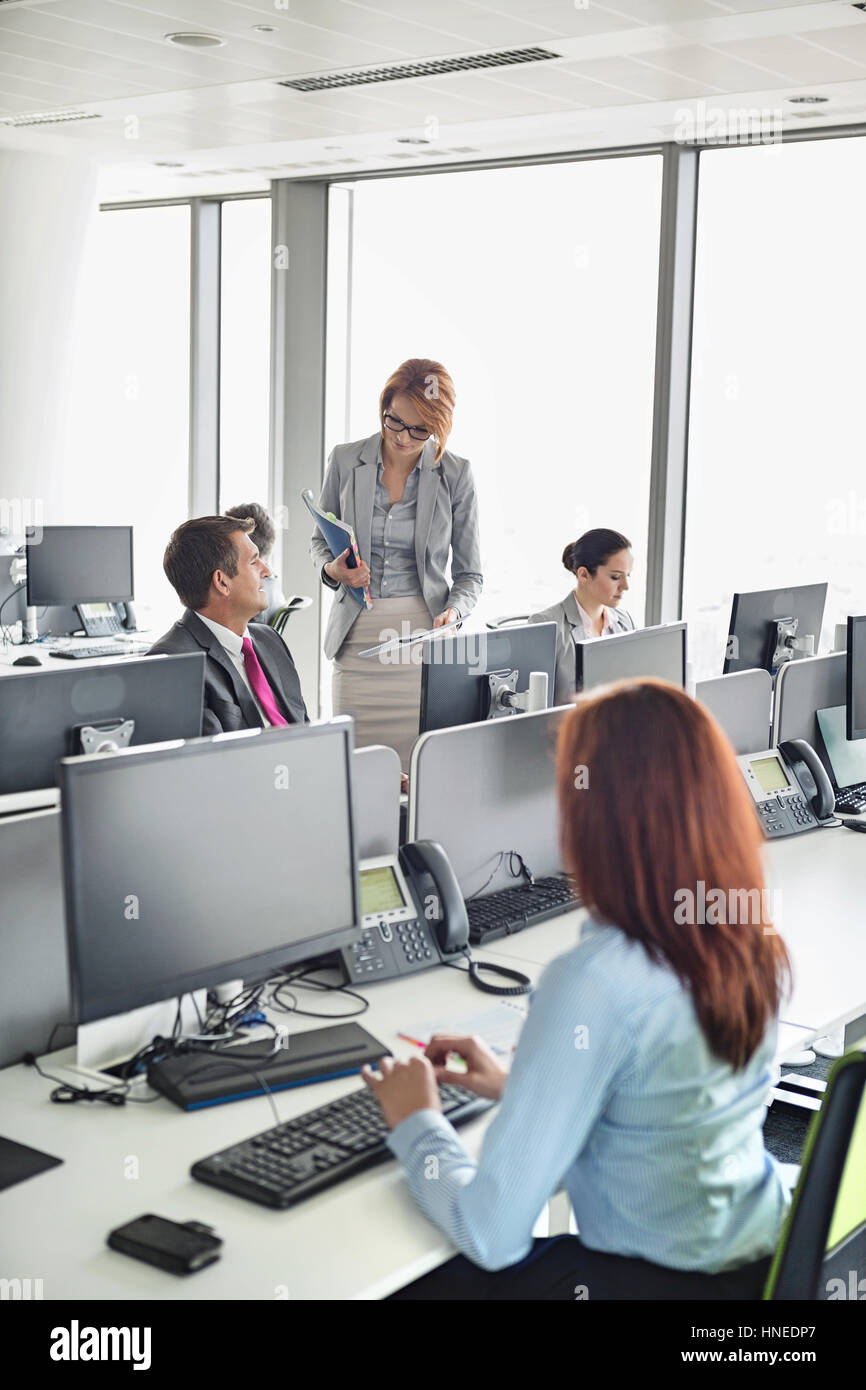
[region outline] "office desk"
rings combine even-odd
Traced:
[[[3,1135],[64,1159],[64,1164],[0,1193],[0,1277],[42,1279],[44,1299],[346,1299],[383,1297],[447,1260],[455,1251],[414,1205],[396,1161],[350,1179],[284,1212],[273,1211],[202,1184],[188,1176],[192,1162],[275,1124],[268,1099],[262,1097],[186,1114],[162,1098],[150,1105],[51,1104],[52,1084],[20,1065],[0,1072],[0,1107]],[[408,1057],[416,1050],[396,1037],[436,1017],[457,1019],[494,1004],[454,970],[443,967],[368,989],[369,1011],[358,1020],[397,1056]],[[225,1242],[222,1259],[194,1276],[181,1279],[106,1248],[108,1231],[148,1211],[179,1221],[195,1219],[212,1225]],[[281,1121],[363,1086],[358,1076],[279,1092],[275,1098]],[[466,1148],[476,1153],[489,1118],[485,1116],[460,1129]],[[292,1032],[322,1026],[323,1021],[279,1016]],[[301,1008],[326,1009],[319,996],[300,992]],[[52,1072],[67,1054],[54,1054],[40,1064]],[[477,959],[496,960],[494,952],[478,951]]]
[[[70,665],[80,669],[94,665],[103,666],[125,657],[124,647],[130,645],[150,645],[156,641],[158,634],[148,631],[126,633],[123,642],[112,637],[56,639],[4,647],[0,644],[0,676],[11,673],[17,674],[56,669],[61,670]],[[59,647],[77,647],[101,645],[112,652],[111,656],[84,659],[71,663],[51,656],[50,651]],[[41,662],[40,666],[14,666],[14,661],[23,656],[37,656]]]
[[[769,843],[764,847],[767,887],[777,892],[777,926],[792,959],[793,991],[780,1012],[784,1023],[811,1037],[822,1035],[866,1013],[866,837],[840,827],[817,830]],[[576,943],[585,911],[581,909],[492,944],[493,949],[522,969],[530,963],[544,965]]]

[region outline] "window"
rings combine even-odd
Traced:
[[[690,656],[698,679],[721,673],[733,593],[830,580],[821,651],[831,650],[835,623],[866,608],[866,497],[863,460],[866,281],[861,268],[866,224],[866,142],[861,137],[710,151],[701,154],[699,196],[683,616],[689,621]]]

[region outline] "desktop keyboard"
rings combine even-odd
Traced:
[[[835,809],[845,814],[854,815],[859,815],[866,812],[866,783],[853,785],[837,790],[836,795]]]
[[[580,905],[580,900],[570,880],[563,875],[537,879],[534,885],[524,884],[498,891],[481,898],[467,900],[466,904],[471,943],[480,945],[565,913]]]
[[[94,646],[85,646],[57,649],[50,649],[49,655],[56,658],[77,660],[101,657],[134,656],[146,655],[150,649],[149,644],[135,644],[123,645],[119,644],[109,647],[104,645]]]
[[[193,1178],[270,1207],[284,1209],[344,1179],[393,1157],[385,1142],[389,1131],[375,1096],[365,1088],[307,1113],[195,1163],[190,1170]],[[458,1126],[489,1108],[492,1102],[480,1098],[461,1087],[445,1083],[439,1087],[443,1112],[451,1123]]]

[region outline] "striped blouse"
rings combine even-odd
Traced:
[[[531,1250],[533,1226],[551,1194],[564,1184],[570,1198],[582,1242],[592,1249],[641,1258],[673,1269],[718,1272],[760,1259],[774,1250],[789,1199],[779,1166],[764,1148],[762,1132],[776,1041],[775,1019],[746,1067],[738,1073],[709,1050],[689,996],[667,966],[651,963],[643,948],[615,927],[586,920],[579,944],[547,966],[535,994],[501,1101],[485,1135],[478,1162],[468,1156],[450,1123],[437,1111],[423,1109],[406,1118],[390,1133],[389,1146],[403,1164],[416,1202],[464,1255],[492,1271],[518,1262]]]

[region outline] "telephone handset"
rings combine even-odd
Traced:
[[[517,984],[506,988],[493,986],[479,978],[479,967],[469,956],[469,926],[464,899],[452,867],[442,846],[432,841],[419,841],[401,846],[398,856],[385,856],[360,862],[362,928],[360,940],[339,952],[350,984],[360,984],[398,977],[467,957],[472,984],[486,992],[501,994],[523,994],[531,984],[523,974],[487,964],[482,968],[508,977]]]
[[[831,782],[818,755],[809,743],[801,739],[792,739],[764,752],[740,756],[738,761],[752,796],[766,836],[776,838],[834,823],[835,796]]]

